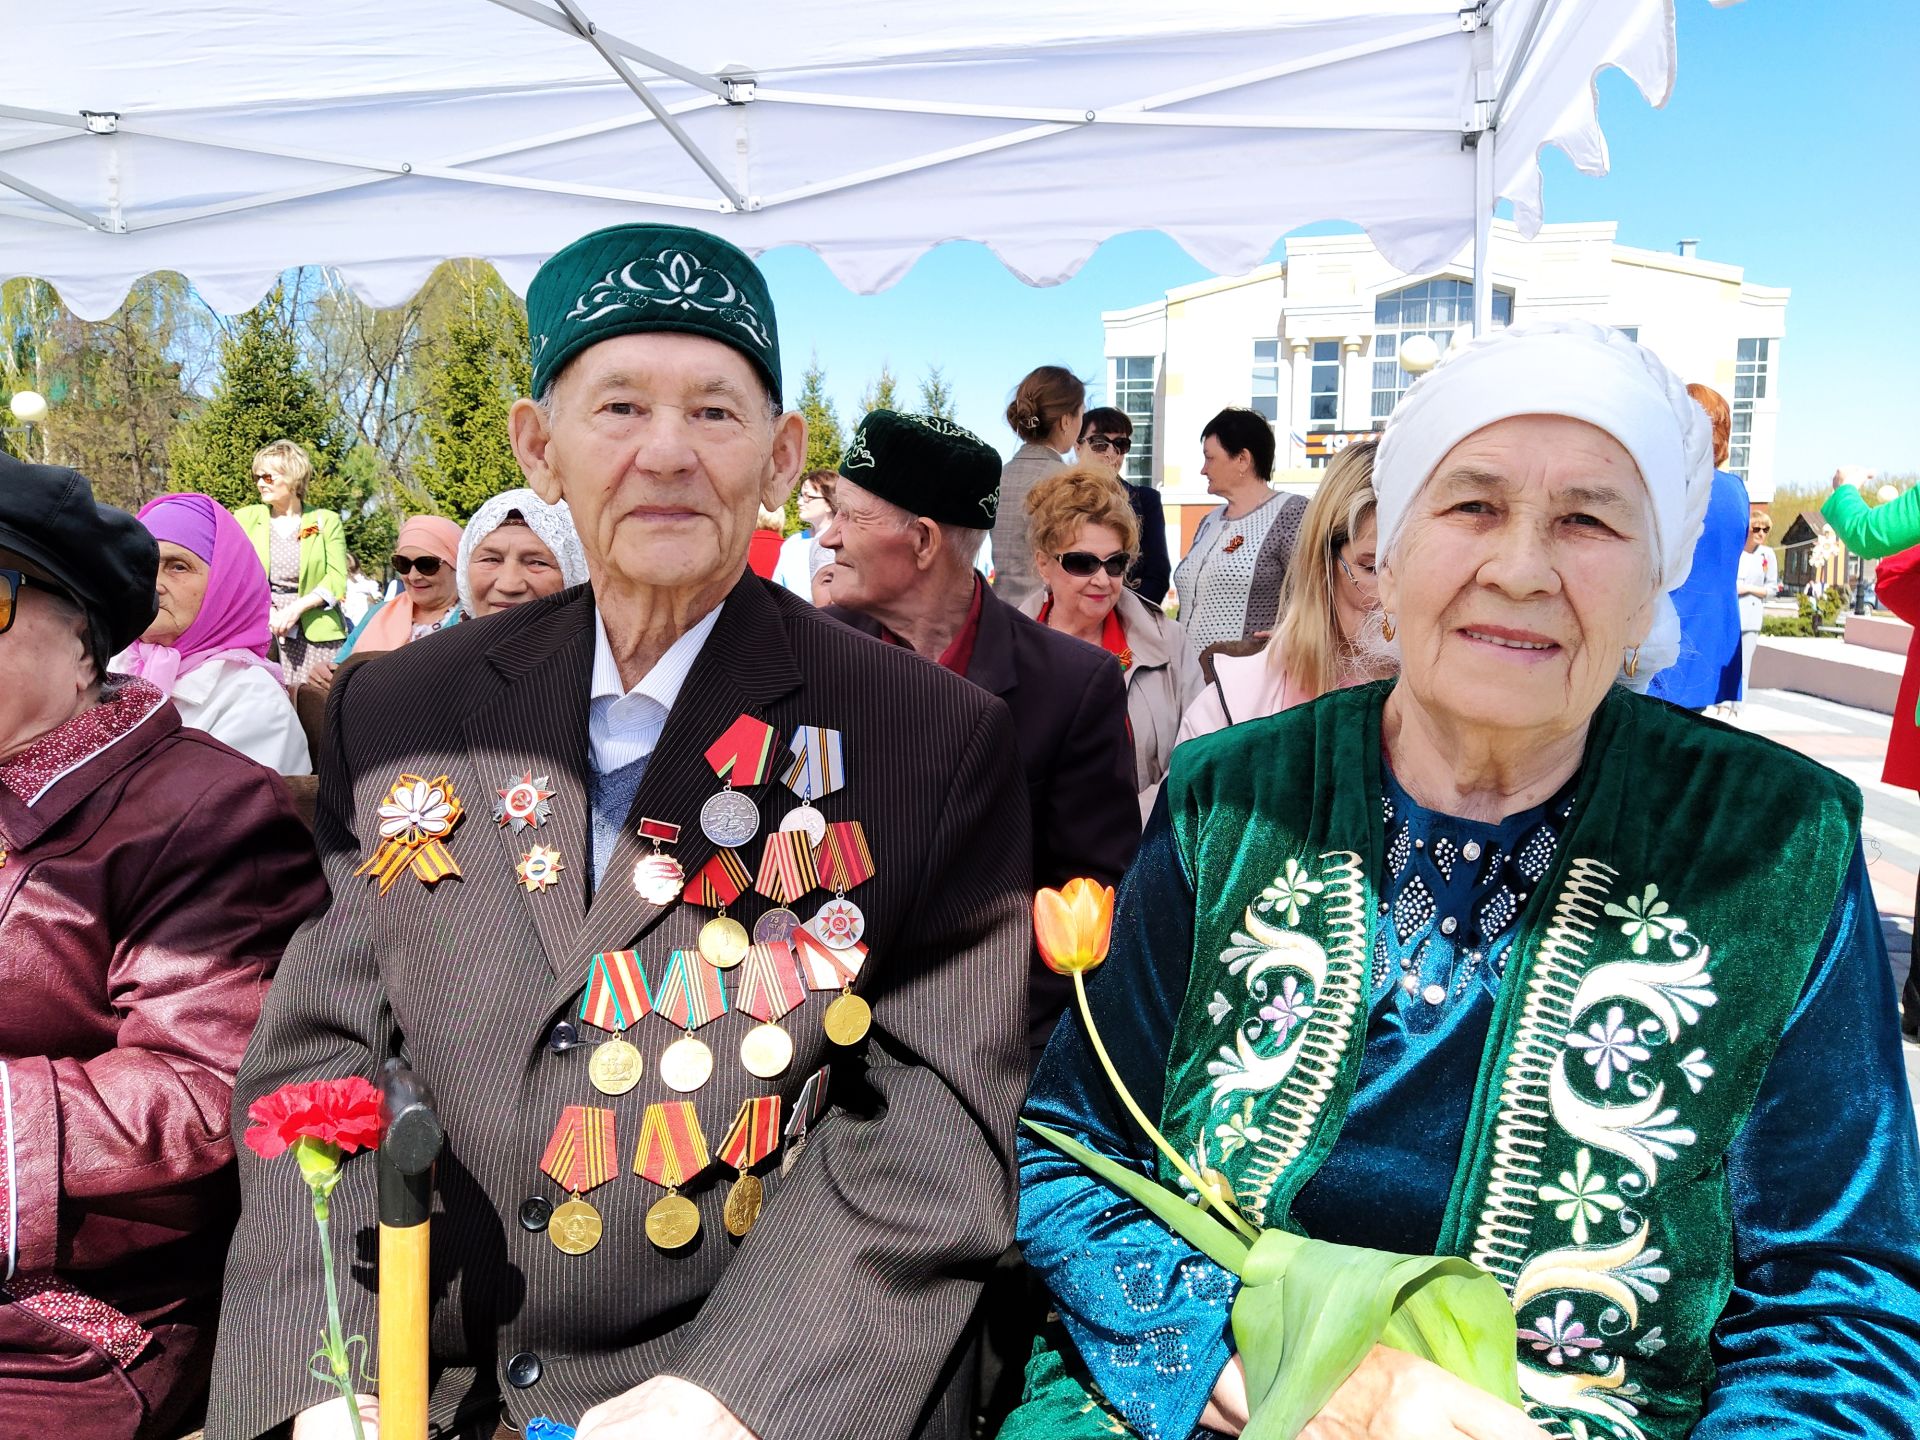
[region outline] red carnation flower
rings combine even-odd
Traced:
[[[356,1077],[288,1085],[252,1103],[247,1114],[252,1123],[243,1135],[247,1145],[265,1160],[284,1153],[297,1139],[309,1138],[334,1146],[346,1154],[377,1147],[381,1129],[381,1093],[365,1078]]]

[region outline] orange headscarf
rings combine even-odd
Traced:
[[[415,621],[414,606],[411,594],[404,586],[399,594],[382,605],[368,621],[352,650],[355,655],[391,651],[409,643]],[[398,532],[395,549],[412,548],[437,556],[450,571],[455,567],[462,530],[455,522],[438,516],[416,516],[405,521]]]

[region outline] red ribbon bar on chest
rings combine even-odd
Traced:
[[[683,892],[683,899],[690,903],[708,908],[721,909],[732,903],[749,887],[751,879],[737,851],[722,849],[707,861],[687,884]]]
[[[603,1030],[623,1031],[652,1011],[652,1002],[637,952],[629,950],[599,953],[594,956],[579,1016],[581,1020]]]
[[[571,1105],[565,1107],[541,1161],[540,1168],[564,1188],[575,1194],[581,1194],[612,1178],[617,1164],[615,1149],[615,1113],[609,1109]]]
[[[675,1189],[705,1169],[710,1159],[707,1145],[693,1103],[684,1101],[651,1103],[644,1115],[634,1167],[635,1173],[665,1188]]]
[[[721,1162],[742,1173],[763,1161],[777,1149],[779,1144],[782,1101],[779,1095],[769,1095],[745,1101],[717,1155]]]
[[[840,894],[874,877],[876,869],[863,824],[856,820],[831,822],[818,849],[817,863],[819,884]]]
[[[736,787],[757,785],[766,779],[771,769],[776,737],[772,727],[750,715],[742,714],[705,753],[707,761],[719,777]]]

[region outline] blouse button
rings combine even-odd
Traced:
[[[1445,987],[1436,983],[1426,986],[1422,993],[1423,1000],[1430,1005],[1437,1006],[1444,1002],[1447,993]]]
[[[1462,848],[1462,856],[1469,862],[1475,862],[1480,858],[1482,851],[1480,844],[1475,841],[1467,841]]]
[[[1443,935],[1452,936],[1456,931],[1458,927],[1456,918],[1448,915],[1441,922],[1440,928]]]
[[[1415,993],[1418,988],[1418,981],[1414,976],[1410,975],[1404,978],[1402,982],[1402,987],[1406,993],[1411,994]]]

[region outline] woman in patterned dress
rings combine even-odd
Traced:
[[[348,578],[345,537],[341,517],[334,511],[308,507],[304,501],[313,466],[305,450],[293,440],[278,440],[264,447],[253,457],[251,471],[263,503],[237,509],[235,516],[252,541],[269,580],[272,596],[270,623],[289,688],[297,688],[321,661],[331,662],[348,633],[338,604],[346,597]]]
[[[1662,362],[1614,330],[1546,321],[1474,341],[1417,383],[1390,422],[1376,464],[1380,601],[1402,674],[1182,744],[1119,902],[1111,958],[1089,986],[1094,1020],[1125,1081],[1207,1185],[1255,1225],[1388,1252],[1459,1255],[1487,1270],[1512,1298],[1522,1412],[1405,1353],[1375,1346],[1302,1433],[1303,1440],[1723,1440],[1765,1433],[1834,1436],[1907,1434],[1920,1407],[1920,1164],[1885,953],[1861,849],[1859,791],[1843,778],[1773,744],[1635,694],[1677,651],[1671,591],[1684,580],[1713,484],[1708,422]],[[1002,1437],[1238,1434],[1248,1421],[1247,1389],[1228,1320],[1240,1283],[1059,1151],[1023,1134],[1020,1240],[1064,1322],[1029,1367],[1027,1398]],[[1156,1165],[1070,1011],[1040,1062],[1025,1114],[1143,1171]],[[1791,831],[1749,804],[1761,773],[1795,806]]]

